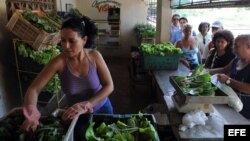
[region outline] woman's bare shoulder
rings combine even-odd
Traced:
[[[60,54],[51,60],[48,64],[50,68],[54,68],[58,70],[60,70],[64,67],[66,63],[66,58],[65,60],[66,56],[62,53]]]
[[[94,49],[87,49],[87,52],[90,57],[94,59],[101,57],[101,54],[98,50]]]

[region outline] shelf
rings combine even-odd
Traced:
[[[100,20],[94,20],[98,29],[97,45],[97,47],[106,48],[119,48],[120,44],[120,21],[116,21]]]

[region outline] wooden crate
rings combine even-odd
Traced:
[[[56,0],[6,0],[6,4],[7,16],[9,20],[13,14],[14,14],[17,9],[25,10],[26,9],[36,10],[49,11],[57,11],[56,6]]]
[[[142,38],[141,43],[148,43],[155,44],[155,38]]]
[[[60,40],[60,34],[59,32],[53,33],[48,33],[40,29],[39,29],[33,25],[22,16],[22,12],[18,10],[19,11],[16,11],[8,22],[6,26],[7,28],[8,29],[17,36],[30,45],[36,50],[41,50],[45,48],[49,45],[57,45],[57,44]],[[32,11],[35,12],[40,16],[45,16],[45,18],[46,18],[45,14],[41,11]],[[60,25],[59,25],[55,22],[51,20],[59,29],[60,27]]]

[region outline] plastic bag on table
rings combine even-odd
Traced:
[[[211,78],[211,82],[217,87],[221,90],[226,94],[229,96],[229,100],[228,105],[233,108],[238,112],[240,112],[243,108],[243,104],[241,100],[238,96],[236,92],[230,87],[224,84],[220,83],[217,79],[217,75],[213,75]]]

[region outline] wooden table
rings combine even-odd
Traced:
[[[188,75],[190,72],[190,70],[180,63],[178,69],[179,70],[171,71],[154,71],[153,74],[157,87],[161,93],[165,103],[167,107],[167,113],[169,120],[169,122],[175,135],[178,140],[193,140],[191,139],[200,140],[223,140],[224,132],[224,125],[229,124],[250,124],[250,122],[246,119],[243,116],[227,105],[223,104],[217,105],[213,105],[215,111],[208,116],[208,120],[206,122],[206,126],[196,126],[191,129],[187,129],[186,131],[179,131],[179,127],[182,123],[182,118],[184,114],[179,112],[178,111],[175,106],[173,102],[172,97],[173,93],[175,90],[169,81],[169,77],[171,76]],[[195,131],[199,130],[199,132]]]

